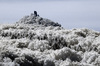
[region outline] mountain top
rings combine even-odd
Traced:
[[[32,12],[31,15],[26,16],[21,19],[17,22],[15,23],[20,24],[30,24],[39,25],[47,27],[48,26],[52,26],[56,27],[57,26],[61,27],[61,25],[57,23],[55,23],[55,22],[45,18],[40,17],[37,13],[38,12],[34,11],[34,15]]]

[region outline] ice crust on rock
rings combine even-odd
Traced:
[[[27,16],[23,18],[15,24],[8,24],[0,25],[0,66],[100,66],[100,32],[99,32],[92,30],[84,28],[78,29],[65,29],[60,26],[60,24],[56,24],[56,23],[50,20],[43,18],[42,18],[39,16],[34,16],[34,13],[33,15]],[[40,22],[42,23],[39,23]]]

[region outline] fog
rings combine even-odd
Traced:
[[[100,31],[100,25],[99,27],[100,21],[100,1],[98,0],[86,0],[88,1],[84,0],[85,1],[81,0],[50,0],[52,1],[48,0],[49,1],[43,0],[44,1],[36,0],[38,1],[34,0],[28,0],[30,1],[24,0],[26,1],[20,0],[22,1],[14,0],[16,1],[8,0],[10,1],[6,0],[0,0],[0,21],[1,25],[3,23],[14,23],[16,22],[24,16],[27,15],[29,15],[34,12],[35,9],[41,17],[47,18],[52,20],[61,24],[62,26],[63,27],[67,29],[78,28],[87,28],[91,29],[98,30]]]

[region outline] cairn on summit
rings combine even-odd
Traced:
[[[31,15],[26,16],[21,19],[17,22],[15,23],[20,24],[28,24],[41,25],[47,27],[48,26],[52,26],[56,27],[57,26],[61,27],[61,25],[57,23],[55,23],[55,22],[45,18],[40,17],[37,13],[37,11],[34,11],[34,15],[32,12]]]
[[[37,16],[37,11],[34,11],[34,15]]]

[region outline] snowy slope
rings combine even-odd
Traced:
[[[62,28],[60,24],[54,22],[48,19],[37,16],[34,16],[34,14],[29,15],[31,16],[26,16],[24,17],[20,20],[14,24],[12,24],[0,25],[0,66],[100,66],[100,32],[99,32],[84,28],[78,29],[73,29],[69,30]]]

